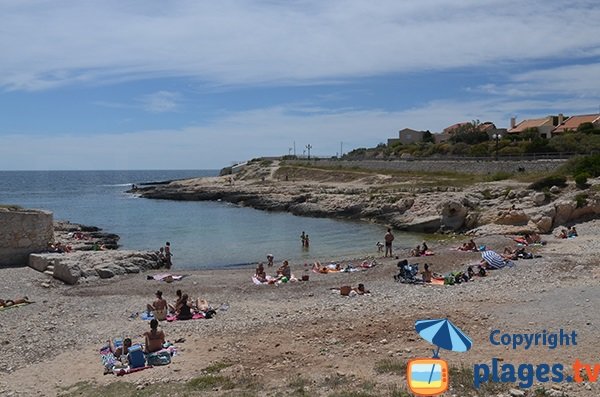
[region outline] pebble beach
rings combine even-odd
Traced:
[[[600,220],[577,224],[580,237],[563,241],[546,234],[547,245],[533,249],[541,258],[517,261],[515,267],[490,272],[487,277],[454,286],[411,285],[394,282],[397,259],[375,256],[378,265],[369,270],[353,273],[315,274],[301,263],[291,263],[295,276],[309,274],[309,281],[275,285],[254,285],[250,280],[254,269],[248,267],[213,270],[171,272],[186,275],[182,280],[170,283],[146,279],[153,271],[67,286],[30,268],[0,269],[3,297],[27,296],[36,303],[0,312],[0,342],[3,358],[0,364],[0,395],[67,395],[76,393],[81,382],[103,388],[119,380],[134,385],[137,390],[151,390],[154,384],[182,384],[206,373],[206,369],[218,364],[223,366],[221,374],[235,380],[246,389],[211,387],[207,395],[260,395],[290,395],[297,389],[292,379],[304,378],[306,395],[330,395],[345,390],[362,390],[365,382],[373,382],[389,392],[406,389],[403,374],[382,373],[378,369],[385,360],[405,361],[415,357],[430,357],[432,347],[415,333],[414,322],[419,319],[448,317],[474,340],[474,347],[466,354],[447,352],[443,356],[451,364],[468,366],[500,357],[507,362],[568,362],[576,358],[593,362],[600,356],[600,348],[595,342],[600,323],[595,306],[600,300],[598,257],[600,251]],[[225,303],[229,308],[212,319],[160,323],[169,340],[186,339],[177,345],[178,353],[169,366],[154,368],[120,378],[104,375],[97,350],[111,337],[128,336],[139,342],[149,325],[138,317],[157,289],[162,291],[168,301],[174,301],[176,289],[207,300],[215,307]],[[519,332],[560,328],[577,330],[581,343],[568,349],[538,349],[533,352],[506,349],[491,345],[488,340],[491,328]],[[430,263],[435,272],[446,273],[479,261],[481,254],[452,251],[462,240],[431,244],[434,257],[409,258],[410,262]],[[548,391],[570,396],[596,396],[600,391],[596,383],[547,384]],[[352,297],[341,296],[331,288],[362,283],[372,294]],[[498,251],[513,241],[507,236],[479,237],[478,242]],[[251,377],[260,377],[260,384],[249,386],[244,382]],[[475,395],[473,391],[455,391],[453,395]],[[399,259],[407,258],[408,252],[395,251]],[[491,395],[509,395],[507,389]]]

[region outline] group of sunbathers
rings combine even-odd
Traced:
[[[578,235],[577,231],[574,225],[568,229],[568,230],[563,228],[560,233],[559,236],[559,238],[564,238],[562,239],[577,237]]]
[[[153,314],[154,318],[160,321],[166,320],[168,314],[174,315],[177,320],[188,320],[193,318],[194,314],[200,312],[206,316],[206,313],[210,313],[214,312],[212,308],[206,300],[198,298],[196,301],[190,300],[188,294],[184,294],[179,288],[176,292],[177,298],[173,305],[167,303],[167,302],[162,296],[162,291],[157,291],[155,295],[156,297],[155,301],[147,305],[147,312]]]
[[[433,252],[429,250],[429,249],[425,241],[420,245],[418,245],[410,252],[410,256],[416,257],[425,256],[432,256]]]
[[[274,284],[280,282],[287,282],[293,279],[292,278],[291,269],[287,260],[284,260],[281,266],[277,269],[275,277],[268,276],[264,268],[264,265],[261,261],[256,268],[254,278],[261,283],[267,283]],[[273,258],[272,254],[267,256],[269,266],[272,266],[273,262]]]

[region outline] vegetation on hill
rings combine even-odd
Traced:
[[[472,130],[468,130],[463,131],[453,137],[450,141],[441,143],[421,142],[409,144],[403,144],[399,142],[389,145],[382,143],[373,148],[358,148],[344,155],[344,159],[352,160],[365,159],[391,159],[409,156],[414,157],[472,156],[479,157],[493,157],[496,152],[496,140],[489,140],[487,134]],[[502,137],[498,142],[498,156],[511,156],[528,155],[538,153],[576,153],[585,154],[595,151],[600,151],[600,129],[587,128],[581,129],[577,132],[570,132],[547,139],[541,138],[535,129],[516,136],[511,135]]]

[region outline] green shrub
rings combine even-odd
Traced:
[[[590,175],[586,172],[578,174],[574,178],[575,182],[578,188],[583,189],[587,188],[589,185],[587,184],[588,178]]]
[[[600,154],[596,154],[594,155],[579,157],[571,160],[567,165],[567,170],[573,173],[573,175],[577,175],[585,173],[593,177],[596,177],[600,176]]]
[[[576,208],[580,208],[584,207],[587,203],[588,195],[584,193],[580,193],[575,196],[576,206]]]
[[[529,185],[528,189],[532,189],[537,191],[541,191],[545,189],[545,188],[549,188],[553,186],[564,187],[566,186],[566,177],[557,175],[552,175],[541,179]]]

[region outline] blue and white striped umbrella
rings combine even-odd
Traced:
[[[416,330],[422,338],[435,345],[438,347],[438,353],[440,348],[457,352],[465,352],[471,348],[472,342],[470,338],[465,334],[448,319],[433,319],[431,320],[420,320],[416,321],[415,326]],[[433,354],[437,357],[437,352]]]
[[[508,263],[499,254],[494,251],[490,250],[487,250],[482,252],[482,259],[486,261],[489,267],[493,268],[498,269],[505,267]]]

